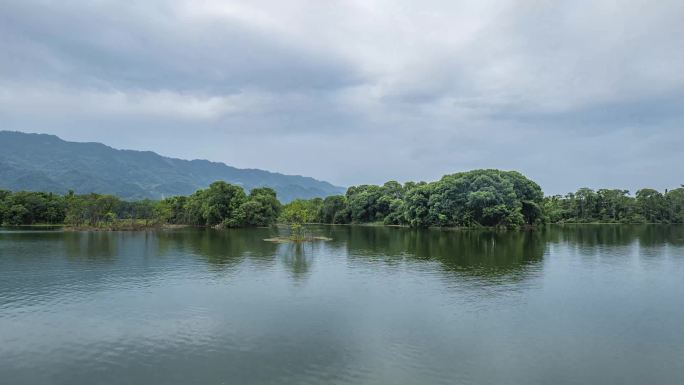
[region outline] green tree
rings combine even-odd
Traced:
[[[281,215],[281,219],[290,226],[291,236],[293,240],[304,240],[303,225],[307,222],[311,215],[305,201],[303,200],[295,200],[284,206]]]
[[[380,186],[370,185],[362,185],[355,187],[350,187],[347,191],[346,196],[351,214],[351,218],[353,222],[361,223],[372,222],[384,219],[389,210],[388,202],[383,205],[379,205],[379,201],[383,195],[383,191]]]
[[[5,222],[6,218],[6,212],[7,212],[9,208],[8,203],[8,199],[11,194],[11,192],[7,190],[4,190],[0,189],[0,225],[1,225]]]
[[[335,223],[347,223],[346,217],[345,211],[347,204],[346,197],[341,195],[337,195],[326,197],[323,201],[318,216],[318,220],[322,223],[326,223],[330,224]]]
[[[301,223],[313,223],[318,221],[323,204],[323,200],[320,198],[315,198],[310,200],[297,199],[283,206],[282,213],[280,217],[281,221],[288,223],[292,218],[289,217],[294,213],[301,216]]]
[[[389,206],[389,213],[384,220],[384,224],[389,225],[403,225],[406,221],[404,215],[405,207],[404,200],[398,198],[394,198],[391,202]]]
[[[670,222],[679,224],[684,223],[684,185],[682,187],[668,191],[665,196],[667,206],[669,215]]]
[[[242,220],[242,225],[251,226],[269,226],[274,224],[280,213],[281,209],[281,204],[277,199],[275,190],[268,188],[255,188],[250,193],[249,197],[246,202],[241,205],[238,212],[237,217]]]
[[[662,194],[656,190],[652,189],[642,189],[636,192],[636,203],[640,214],[650,223],[654,223],[662,221],[664,218],[665,200]]]
[[[580,188],[575,195],[575,200],[576,206],[575,208],[576,218],[580,220],[580,221],[589,222],[597,216],[597,204],[598,198],[596,193],[592,189],[588,188]]]
[[[440,181],[433,183],[434,187],[429,200],[430,224],[441,226],[507,226],[514,227],[527,223],[532,224],[541,218],[542,214],[540,207],[543,195],[539,186],[523,177],[520,173],[495,170],[475,170],[445,176]]]
[[[17,204],[10,206],[6,214],[7,218],[7,223],[11,225],[25,225],[31,223],[31,216],[30,212],[27,208],[20,204]]]
[[[239,217],[239,208],[247,200],[247,196],[242,188],[222,181],[218,181],[211,184],[207,190],[199,190],[189,197],[186,207],[186,217],[191,224],[196,225],[236,227],[242,224],[243,218]]]
[[[430,201],[432,193],[432,185],[425,184],[421,184],[409,190],[406,195],[404,209],[404,213],[403,217],[407,224],[413,227],[427,227],[435,223],[434,218],[431,217],[430,205]]]

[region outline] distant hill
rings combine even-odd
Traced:
[[[71,189],[79,193],[93,192],[111,194],[130,200],[148,198],[155,199],[176,195],[187,195],[217,180],[222,180],[239,185],[248,190],[257,187],[267,186],[275,189],[281,202],[288,202],[297,198],[323,197],[343,193],[344,188],[308,177],[287,175],[255,169],[240,169],[223,164],[204,160],[186,160],[164,157],[149,151],[118,150],[99,143],[83,143],[69,142],[52,135],[0,131],[0,189],[42,191],[64,193]]]

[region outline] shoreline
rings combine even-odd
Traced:
[[[79,232],[83,231],[102,232],[131,231],[167,230],[180,229],[182,228],[191,227],[190,225],[165,224],[143,225],[129,225],[125,225],[108,227],[88,226],[73,226],[61,225],[64,231],[69,232]]]
[[[361,223],[339,224],[317,223],[306,223],[305,226],[355,227],[373,227],[396,228],[423,230],[464,231],[474,231],[478,230],[487,231],[531,231],[540,230],[548,226],[680,226],[684,225],[679,223],[627,223],[605,222],[559,222],[540,225],[522,226],[517,228],[477,226],[467,227],[444,227],[434,226],[422,228],[416,228],[404,225],[387,225],[376,223]],[[165,230],[175,230],[188,228],[205,229],[211,229],[219,231],[228,229],[219,229],[213,226],[197,226],[181,224],[160,224],[140,225],[140,224],[105,227],[91,226],[70,226],[63,224],[37,224],[33,225],[20,225],[4,226],[0,225],[0,228],[33,229],[50,229],[61,230],[65,232],[115,232],[122,231],[129,232]],[[258,226],[256,227],[249,227],[231,228],[238,229],[272,228],[264,226]],[[276,223],[271,227],[288,227],[288,224]]]

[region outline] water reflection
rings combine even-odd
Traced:
[[[345,245],[349,258],[356,261],[371,261],[392,265],[404,262],[420,263],[422,261],[439,263],[445,273],[452,272],[484,278],[496,278],[498,282],[502,276],[519,277],[519,273],[526,271],[543,260],[545,248],[545,238],[542,232],[531,231],[519,232],[483,230],[470,231],[429,230],[377,227],[336,227],[325,235]]]
[[[653,257],[662,256],[663,246],[678,248],[684,247],[684,226],[569,225],[565,226],[550,226],[533,231],[451,230],[421,230],[401,228],[358,226],[310,226],[314,234],[329,237],[332,241],[303,244],[278,244],[263,240],[287,232],[279,228],[234,229],[222,231],[207,229],[185,229],[166,231],[132,232],[108,232],[14,231],[0,231],[0,255],[21,255],[66,256],[67,260],[80,263],[112,264],[121,258],[168,258],[173,255],[182,258],[194,257],[213,270],[231,269],[247,262],[255,268],[270,268],[279,263],[286,267],[294,281],[301,282],[310,274],[317,258],[333,255],[342,256],[353,265],[373,265],[377,268],[390,268],[405,264],[438,263],[443,273],[490,279],[494,282],[524,279],[529,272],[538,270],[550,245],[570,245],[583,255],[594,256],[602,253],[607,248],[639,248],[639,255]],[[24,248],[32,248],[32,253],[25,253]],[[134,264],[138,262],[130,261],[123,264]]]
[[[278,258],[279,258],[290,273],[295,282],[301,282],[307,278],[310,272],[314,259],[316,247],[313,243],[308,244],[300,243],[287,243],[285,244],[280,244],[277,251]]]
[[[684,246],[684,226],[678,225],[565,225],[561,226],[549,226],[539,230],[548,242],[575,244],[585,247],[604,246],[627,246],[632,244],[636,241],[643,246],[659,246],[663,245]]]
[[[257,228],[253,229],[231,229],[220,231],[209,229],[186,229],[179,231],[163,232],[159,234],[160,251],[182,250],[200,258],[209,264],[212,268],[221,270],[231,268],[247,262],[256,268],[270,268],[277,261],[283,264],[291,273],[294,280],[299,281],[305,279],[309,272],[317,249],[316,244],[320,242],[298,244],[294,243],[277,243],[265,241],[266,239],[284,235],[285,231],[279,228]]]
[[[181,250],[204,259],[209,264],[219,269],[226,268],[240,264],[247,258],[254,262],[268,264],[276,253],[277,245],[263,240],[272,235],[273,229],[256,228],[258,229],[231,229],[220,231],[209,229],[183,229],[179,231],[167,231],[159,233],[160,250],[164,252],[171,250]]]
[[[0,231],[0,383],[21,384],[219,383],[432,384],[472,383],[493,384],[545,384],[552,378],[561,383],[614,383],[617,373],[629,383],[681,384],[684,310],[679,306],[684,290],[684,226],[552,226],[534,231],[447,231],[376,227],[316,226],[310,230],[333,240],[301,244],[276,244],[262,240],[279,234],[280,229],[244,229],[221,231],[199,229],[141,232],[91,233]]]
[[[61,235],[65,252],[69,259],[77,261],[88,261],[99,262],[106,261],[113,262],[117,257],[119,253],[119,243],[123,240],[120,234],[104,232],[66,232]]]

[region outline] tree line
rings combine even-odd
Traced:
[[[363,185],[350,187],[345,194],[307,200],[296,200],[282,206],[271,188],[254,188],[247,194],[242,187],[223,182],[215,182],[189,196],[176,196],[157,201],[147,200],[128,202],[111,195],[91,194],[79,195],[72,192],[64,195],[40,192],[13,192],[0,190],[0,225],[61,224],[78,228],[136,228],[164,224],[221,227],[269,226],[277,222],[338,224],[369,223],[415,227],[502,227],[511,228],[549,223],[684,223],[684,186],[662,193],[652,189],[641,189],[632,197],[627,190],[582,188],[573,193],[545,197],[539,185],[517,172],[489,169],[448,174],[436,182],[409,182],[402,184],[392,180],[382,185]]]
[[[543,210],[549,222],[554,223],[670,223],[680,224],[684,222],[684,184],[682,187],[666,191],[662,193],[656,190],[647,188],[638,190],[634,196],[630,196],[628,190],[612,189],[601,189],[597,191],[587,188],[581,188],[574,193],[569,193],[563,196],[557,195],[546,197],[543,203]]]
[[[632,197],[627,190],[580,188],[577,192],[564,195],[544,196],[539,186],[518,172],[493,170],[475,170],[444,176],[440,181],[400,184],[392,180],[381,186],[369,185],[350,187],[345,195],[331,196],[324,199],[298,200],[285,205],[284,212],[291,210],[293,206],[305,213],[306,221],[330,224],[367,223],[377,223],[418,227],[475,227],[482,226],[515,227],[553,223],[684,223],[684,186],[661,193],[652,189],[641,189]]]
[[[0,189],[0,224],[11,225],[62,224],[76,228],[133,229],[165,224],[229,227],[266,226],[275,223],[280,213],[281,207],[274,190],[269,188],[254,188],[247,195],[241,187],[224,182],[214,182],[206,189],[199,190],[190,196],[177,196],[157,201],[145,200],[129,202],[112,195],[94,194],[77,195],[72,192],[64,195],[40,192],[12,192]]]

